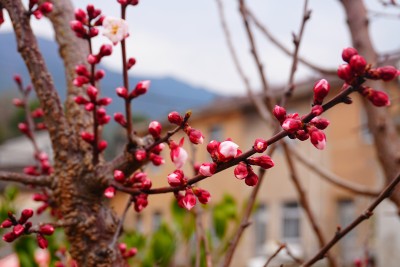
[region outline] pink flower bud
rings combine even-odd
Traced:
[[[47,129],[47,125],[46,127],[45,123],[41,122],[39,124],[38,122],[35,126],[35,129],[38,130],[42,130]]]
[[[14,241],[18,236],[15,235],[14,232],[11,232],[4,234],[2,238],[3,240],[4,241],[9,243]]]
[[[23,171],[26,174],[30,175],[34,175],[35,176],[40,174],[37,171],[37,167],[35,166],[28,166],[24,168]]]
[[[128,98],[128,90],[124,87],[118,87],[117,89],[116,87],[116,92],[118,96],[125,99]]]
[[[90,75],[90,74],[85,65],[81,64],[82,65],[77,65],[75,68],[75,73],[80,76],[84,76],[89,77]]]
[[[13,232],[16,236],[20,236],[25,230],[25,228],[20,224],[18,224],[13,227]]]
[[[135,159],[140,162],[144,161],[146,159],[147,155],[146,150],[142,149],[138,149],[140,150],[136,150],[135,153]]]
[[[221,143],[215,140],[212,140],[207,146],[207,151],[211,154],[215,153],[217,151],[220,144]]]
[[[160,137],[162,128],[161,124],[157,121],[151,121],[148,128],[149,133],[156,139],[158,139]]]
[[[392,66],[383,66],[385,67],[380,67],[377,69],[380,79],[382,79],[384,81],[390,81],[396,78],[399,74],[397,69]]]
[[[268,145],[266,140],[259,138],[255,140],[254,143],[253,147],[256,152],[261,153],[262,153],[267,149]]]
[[[100,61],[99,57],[98,57],[95,55],[89,54],[87,57],[87,62],[92,65],[99,63]]]
[[[276,104],[273,110],[273,114],[277,120],[281,123],[286,119],[286,112],[285,108],[281,107],[277,105]]]
[[[18,98],[14,98],[12,101],[13,104],[17,107],[23,107],[25,106],[25,102],[22,100]]]
[[[27,123],[19,123],[18,125],[18,129],[23,133],[28,136],[32,135],[31,134],[29,127]]]
[[[122,171],[118,170],[114,170],[113,176],[114,176],[115,181],[116,181],[121,183],[125,181],[125,175]]]
[[[274,166],[274,162],[273,161],[270,157],[266,155],[263,155],[259,157],[253,157],[248,159],[247,162],[252,165],[256,165],[262,167],[260,168],[268,169],[273,167]]]
[[[248,166],[247,164],[243,162],[239,162],[239,164],[235,167],[234,172],[234,174],[236,178],[241,180],[248,176]]]
[[[107,141],[103,140],[101,140],[98,144],[98,148],[99,152],[101,152],[105,150],[106,149],[108,145]]]
[[[347,82],[352,80],[354,76],[354,74],[350,65],[346,64],[343,64],[338,67],[337,74],[339,78]]]
[[[70,25],[71,29],[77,33],[81,33],[85,32],[84,26],[83,25],[81,21],[77,20],[72,20],[70,23]]]
[[[238,152],[238,148],[239,146],[235,143],[231,141],[224,141],[219,144],[217,152],[218,154],[218,159],[222,162],[226,162],[232,159],[237,156]]]
[[[149,179],[144,179],[141,183],[141,187],[139,187],[143,190],[149,190],[152,186],[152,181]]]
[[[161,144],[156,145],[151,151],[154,153],[158,154],[162,152],[161,151],[165,148],[165,144],[163,143],[159,143]]]
[[[187,189],[185,195],[182,199],[182,205],[185,209],[190,210],[196,205],[196,198],[191,189]]]
[[[194,190],[193,191],[194,195],[198,198],[199,202],[203,204],[207,204],[211,199],[211,197],[210,193],[206,190],[196,187],[192,189]]]
[[[99,53],[100,57],[108,56],[112,54],[112,46],[107,44],[105,44],[101,46],[100,51]]]
[[[136,59],[134,58],[129,58],[127,64],[127,66],[128,70],[133,67],[136,63]]]
[[[144,80],[146,81],[141,81],[136,85],[135,89],[131,92],[130,97],[133,98],[146,93],[148,90],[151,82],[148,80]]]
[[[162,156],[152,153],[150,153],[150,159],[155,166],[159,166],[165,163],[165,161]]]
[[[282,123],[282,127],[286,132],[290,133],[294,133],[298,130],[300,130],[303,126],[303,124],[301,120],[299,119],[288,118]]]
[[[370,94],[367,95],[367,99],[374,105],[378,107],[388,106],[390,105],[390,101],[388,96],[385,92],[381,91],[372,90],[371,89]]]
[[[37,9],[31,13],[35,16],[35,18],[39,20],[40,19],[43,17],[43,13],[38,9]]]
[[[92,38],[98,35],[99,34],[99,30],[95,27],[91,27],[89,30],[89,37]]]
[[[351,57],[349,64],[354,73],[361,75],[363,74],[367,65],[367,63],[365,59],[360,55],[355,55]]]
[[[138,250],[137,252],[137,248],[132,248],[128,250],[123,256],[125,259],[133,257],[137,254]]]
[[[39,6],[40,11],[45,14],[46,14],[50,13],[53,9],[53,4],[49,2],[44,2],[43,4]]]
[[[92,101],[96,100],[98,93],[98,89],[95,87],[91,85],[89,85],[87,89],[87,94]]]
[[[27,220],[33,216],[34,212],[32,209],[24,209],[21,213],[21,218],[20,216],[19,222],[20,224],[24,224]]]
[[[176,170],[172,173],[167,176],[167,180],[170,186],[175,187],[182,186],[180,185],[185,185],[187,181],[184,176],[184,175],[183,171],[178,169],[179,170]]]
[[[315,127],[321,130],[322,130],[326,129],[329,124],[329,121],[327,119],[323,118],[318,118],[316,117],[312,119],[311,122]]]
[[[75,19],[81,22],[84,22],[86,20],[87,16],[85,11],[81,9],[77,9],[74,14],[75,14]]]
[[[82,132],[81,134],[81,138],[85,141],[91,144],[92,142],[93,144],[94,139],[94,135],[88,132]]]
[[[350,47],[346,47],[348,48],[343,49],[342,54],[342,59],[347,62],[349,62],[351,58],[355,55],[358,55],[358,51],[354,48]]]
[[[322,150],[325,148],[326,144],[326,137],[323,131],[317,129],[313,129],[315,130],[310,131],[310,140],[311,142],[317,149]]]
[[[13,227],[13,225],[12,221],[8,218],[6,219],[1,223],[0,228],[10,228],[12,225]]]
[[[17,85],[22,86],[22,78],[19,74],[15,74],[13,77],[13,78]]]
[[[96,81],[102,79],[105,75],[105,71],[103,70],[97,70],[95,74],[95,79]]]
[[[112,198],[116,195],[115,194],[116,191],[114,187],[110,186],[111,187],[107,187],[104,192],[104,196],[108,198]]]
[[[145,194],[140,194],[139,197],[138,195],[134,201],[135,203],[134,208],[136,212],[139,212],[143,210],[148,204],[147,195]]]
[[[94,104],[90,102],[91,103],[87,103],[85,106],[85,110],[91,112],[89,111],[93,111],[95,106]]]
[[[54,228],[52,225],[48,224],[41,226],[39,232],[44,235],[51,235],[53,234],[55,229]]]
[[[127,245],[124,243],[119,243],[118,246],[118,248],[122,255],[123,254],[125,253],[127,249]]]
[[[81,86],[90,82],[89,78],[85,76],[80,76],[76,77],[73,81],[74,86],[78,87],[82,87]]]
[[[112,104],[112,98],[106,97],[104,98],[102,98],[97,101],[97,105],[104,106],[106,106],[110,104],[111,102]]]
[[[33,118],[39,118],[43,117],[44,113],[44,111],[40,108],[35,109],[34,112],[33,110],[31,114]]]
[[[327,80],[323,79],[322,79],[315,83],[313,90],[314,92],[314,104],[320,105],[328,94],[330,89],[330,85]]]
[[[309,137],[308,131],[307,133],[305,130],[298,130],[295,134],[295,136],[298,140],[303,141],[307,140]]]
[[[123,114],[121,113],[114,113],[114,120],[121,125],[121,126],[126,127],[127,123],[127,122]]]
[[[217,165],[214,163],[204,163],[199,167],[199,171],[198,172],[202,175],[208,177],[213,175],[214,173],[215,175]]]
[[[318,116],[322,114],[323,112],[323,107],[320,105],[314,105],[311,110],[311,112],[314,116]]]
[[[257,185],[258,181],[258,177],[252,170],[250,173],[249,171],[249,175],[245,178],[245,184],[249,186],[253,186]]]
[[[178,112],[174,111],[168,114],[168,121],[173,124],[180,125],[182,124],[183,120],[183,118]]]
[[[37,234],[37,243],[40,248],[44,249],[48,247],[48,241],[45,239],[43,235],[39,234]]]
[[[194,144],[202,144],[204,140],[202,133],[198,130],[192,128],[189,132],[188,137],[189,135],[189,140]]]

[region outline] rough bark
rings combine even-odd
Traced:
[[[378,108],[373,106],[364,100],[364,105],[368,118],[368,126],[374,137],[375,149],[379,160],[385,175],[385,181],[387,185],[397,175],[400,169],[400,139],[394,121],[392,120],[388,109],[384,108]],[[353,45],[368,62],[375,64],[379,60],[370,38],[369,31],[369,23],[365,6],[363,0],[342,0],[341,2],[345,11]],[[396,188],[394,193],[389,197],[397,207],[400,213],[400,188]],[[374,89],[382,89],[385,85],[381,82],[373,82],[368,84]]]
[[[15,32],[19,51],[27,66],[37,95],[45,114],[45,121],[48,127],[54,153],[54,171],[52,185],[53,190],[52,194],[56,209],[60,211],[63,216],[63,220],[76,222],[65,227],[65,233],[71,245],[70,252],[73,258],[78,262],[79,266],[126,266],[126,262],[117,248],[117,244],[113,241],[118,223],[118,219],[103,197],[105,176],[108,173],[97,174],[90,158],[87,146],[80,146],[79,130],[88,127],[92,124],[71,100],[72,95],[79,93],[79,89],[71,87],[70,78],[72,77],[74,64],[79,61],[75,48],[69,45],[77,40],[72,35],[67,33],[68,15],[63,15],[64,11],[59,9],[68,8],[72,13],[72,7],[68,1],[55,1],[54,22],[56,26],[57,38],[60,43],[60,52],[64,60],[67,71],[67,78],[69,82],[68,92],[70,96],[67,102],[67,116],[65,115],[52,79],[48,71],[38,47],[37,42],[29,23],[30,17],[24,8],[20,0],[0,0],[0,5],[4,7],[9,13]]]

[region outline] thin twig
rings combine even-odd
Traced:
[[[293,56],[292,52],[287,48],[273,36],[265,26],[260,21],[254,14],[254,13],[247,8],[246,12],[248,15],[249,19],[251,19],[254,23],[257,28],[275,45],[282,51],[286,54],[291,57]],[[299,57],[299,62],[315,71],[316,71],[324,75],[336,76],[336,70],[326,69],[316,65],[301,57]]]
[[[301,266],[304,267],[310,266],[325,257],[326,253],[342,238],[345,236],[362,222],[370,218],[373,214],[374,209],[385,199],[391,195],[393,191],[400,181],[400,172],[384,189],[380,194],[368,207],[365,211],[361,214],[349,225],[345,228],[341,230],[339,229],[335,234],[329,243],[328,243],[322,248],[310,259]]]
[[[298,264],[303,264],[303,260],[295,256],[290,249],[289,246],[286,246],[285,249],[286,252],[289,257]]]
[[[302,163],[311,170],[327,181],[343,189],[348,190],[354,193],[362,195],[371,196],[375,197],[379,195],[380,191],[376,190],[372,190],[367,188],[363,186],[346,180],[342,178],[313,162],[303,155],[297,150],[293,149],[289,147],[290,152],[298,161]]]
[[[33,176],[22,173],[9,172],[5,171],[0,171],[0,181],[4,181],[15,182],[27,185],[41,186],[50,187],[51,185],[51,180],[52,182],[51,176]]]
[[[280,251],[286,247],[286,244],[282,243],[284,244],[280,244],[276,251],[271,255],[263,266],[263,267],[267,267],[272,260],[278,255]]]
[[[118,223],[117,228],[113,237],[112,241],[109,245],[110,248],[113,248],[118,239],[119,236],[124,222],[128,211],[131,205],[132,201],[132,197],[129,197],[129,198],[125,206],[124,210],[120,219]]]
[[[301,184],[294,162],[287,144],[282,141],[281,144],[283,148],[288,167],[290,172],[290,176],[298,194],[300,204],[305,212],[306,216],[308,219],[317,238],[319,245],[321,248],[326,245],[326,241],[318,224],[314,214],[311,209],[309,201],[307,199],[305,191]],[[327,258],[330,266],[339,266],[335,259],[331,254],[332,253],[327,253]]]

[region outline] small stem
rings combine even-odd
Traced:
[[[5,181],[16,182],[27,185],[41,186],[50,187],[51,185],[52,180],[51,176],[33,176],[22,173],[17,173],[4,171],[0,171],[0,181]]]
[[[286,244],[280,244],[276,251],[275,252],[275,253],[270,256],[266,262],[263,267],[267,267],[272,260],[278,255],[280,251],[286,247]]]
[[[131,205],[132,201],[132,197],[129,197],[129,199],[126,204],[123,212],[121,217],[114,235],[112,240],[109,246],[111,248],[113,248],[118,239],[119,236],[128,211]]]

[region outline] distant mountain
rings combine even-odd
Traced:
[[[137,114],[143,115],[151,119],[160,118],[172,110],[183,111],[190,109],[195,109],[209,104],[219,96],[203,87],[197,87],[170,77],[156,77],[135,75],[129,80],[132,88],[139,80],[151,80],[151,85],[150,89],[146,95],[142,96],[133,102],[133,111]],[[23,78],[25,82],[30,81],[28,73],[24,64],[20,56],[17,51],[15,38],[12,33],[0,34],[0,97],[5,95],[16,88],[12,78],[14,74],[19,73]],[[53,76],[54,81],[62,99],[64,99],[66,86],[63,65],[58,53],[58,49],[55,42],[42,38],[38,38],[38,42],[49,70]],[[121,74],[110,70],[103,66],[99,66],[106,71],[106,75],[101,84],[103,95],[113,97],[113,102],[107,109],[110,114],[117,111],[123,112],[123,101],[115,95],[115,88],[121,85],[122,81]]]

